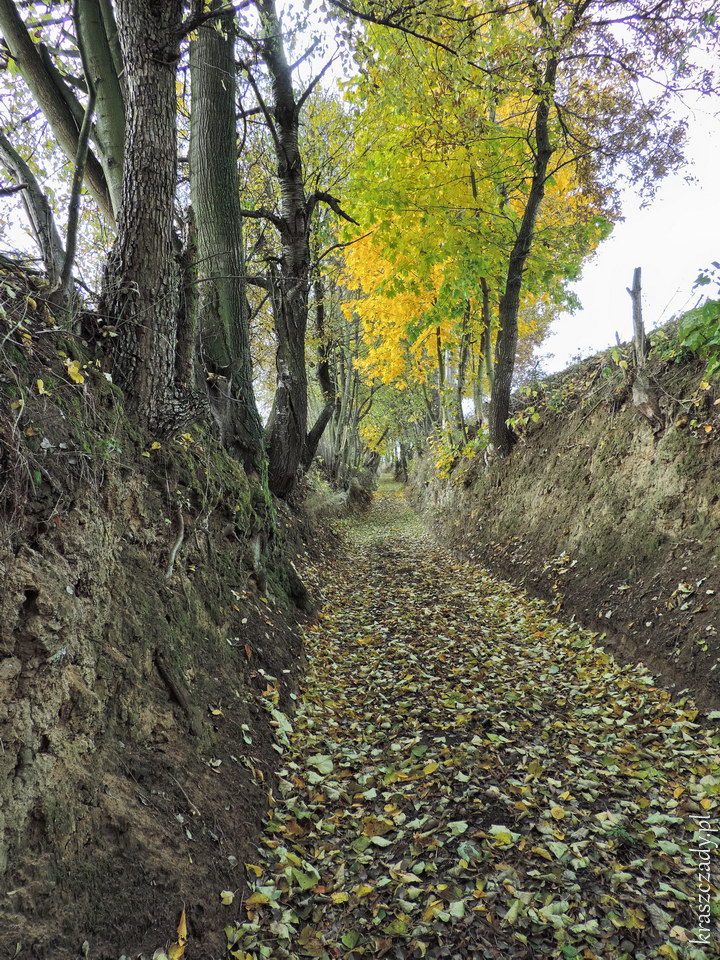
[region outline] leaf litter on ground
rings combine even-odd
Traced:
[[[246,915],[226,927],[229,955],[239,960],[270,958],[554,958],[604,960],[660,958],[706,960],[718,955],[717,835],[708,830],[720,807],[720,737],[688,698],[673,702],[641,666],[621,666],[593,642],[594,634],[555,620],[544,604],[434,545],[396,487],[382,489],[370,513],[346,521],[342,549],[311,574],[326,601],[318,621],[307,630],[308,669],[296,714],[290,722],[277,708],[277,686],[270,677],[264,701],[274,717],[283,760],[258,863],[247,865],[252,894],[243,905]],[[710,876],[712,915],[703,912],[700,885]]]

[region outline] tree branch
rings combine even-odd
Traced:
[[[89,143],[96,97],[94,85],[91,85],[85,113],[79,135],[77,152],[69,206],[65,250],[65,257],[57,288],[65,295],[69,288],[76,251],[80,209],[81,195],[88,153]]]
[[[30,36],[26,26],[12,0],[0,0],[0,28],[10,55],[16,63],[20,73],[46,118],[61,148],[68,158],[73,159],[77,153],[78,131],[82,117],[78,120],[70,103],[75,99],[66,83],[58,84],[59,72],[51,68]],[[114,226],[114,214],[104,173],[96,156],[90,151],[87,162],[88,184],[108,222]]]
[[[257,84],[248,64],[241,58],[238,62],[238,66],[245,71],[250,85],[252,89],[265,120],[274,142],[276,150],[281,150],[280,140],[270,111],[267,106]]]
[[[345,220],[358,226],[361,226],[358,222],[343,210],[340,205],[339,200],[328,193],[324,191],[314,191],[308,198],[306,204],[306,213],[309,221],[315,208],[320,201],[329,206],[336,214]]]
[[[49,202],[29,166],[12,145],[4,133],[0,132],[0,163],[19,184],[16,190],[23,190],[22,199],[35,241],[41,254],[44,268],[51,286],[54,286],[62,270],[64,259],[64,251]],[[11,188],[3,188],[6,194],[11,192]]]
[[[316,259],[315,263],[318,264],[328,255],[334,250],[349,247],[371,235],[374,231],[374,229],[352,240],[340,243],[337,243],[325,249]]]
[[[386,16],[375,15],[361,11],[351,4],[340,0],[329,0],[332,6],[351,16],[363,21],[391,28],[441,49],[455,57],[466,60],[475,68],[487,75],[493,75],[492,70],[466,58],[456,49],[429,35],[421,33],[402,23],[393,21],[391,13]]]
[[[337,52],[325,63],[318,74],[313,79],[299,98],[296,108],[299,112],[322,78],[337,58]]]
[[[315,39],[311,45],[294,63],[289,66],[291,72],[295,71],[305,60],[311,56],[319,44],[319,39]]]
[[[0,187],[0,196],[10,196],[28,188],[28,183],[20,183],[13,186],[4,187]]]
[[[270,291],[270,281],[265,277],[257,275],[247,275],[245,278],[247,283],[253,286],[256,286],[263,289],[268,292]]]
[[[272,223],[280,232],[284,232],[286,228],[284,222],[281,217],[264,207],[256,210],[241,209],[240,213],[242,217],[252,219],[264,219]]]
[[[192,32],[209,21],[220,18],[229,14],[235,14],[250,5],[250,0],[246,0],[238,4],[231,3],[226,6],[208,11],[202,12],[202,8],[190,14],[180,25],[175,34],[175,39],[179,41]],[[192,4],[201,8],[203,4]]]

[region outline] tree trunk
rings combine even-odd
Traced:
[[[499,332],[496,344],[494,381],[492,389],[489,414],[489,438],[500,458],[508,457],[512,449],[513,437],[508,425],[512,381],[518,338],[518,317],[524,269],[531,250],[536,220],[544,195],[548,167],[553,151],[549,136],[548,123],[557,70],[557,60],[551,56],[547,64],[543,80],[544,95],[537,107],[535,123],[535,155],[531,185],[518,233],[510,255],[505,287],[499,306]]]
[[[485,374],[491,389],[494,382],[495,368],[493,352],[492,331],[492,320],[490,306],[490,299],[489,288],[486,279],[482,278],[481,282],[482,292],[482,317],[483,323],[482,346]]]
[[[489,289],[486,279],[481,278],[482,298],[481,317],[478,350],[478,357],[475,382],[473,388],[473,395],[476,419],[479,425],[483,423],[484,415],[485,380],[487,379],[491,392],[494,381],[494,367],[490,303],[489,294]]]
[[[277,340],[277,386],[272,410],[267,427],[270,489],[279,496],[287,496],[293,488],[300,465],[307,432],[307,377],[305,359],[305,344],[309,291],[310,254],[307,206],[299,141],[299,108],[293,88],[291,68],[287,61],[274,0],[257,0],[265,34],[262,43],[262,54],[269,71],[273,96],[273,117],[278,180],[280,187],[280,230],[281,252],[279,270],[271,270],[271,295]]]
[[[125,68],[127,123],[122,202],[118,223],[118,234],[106,268],[101,310],[117,332],[112,359],[112,371],[116,383],[125,391],[127,405],[140,425],[156,436],[165,436],[197,419],[201,406],[177,395],[175,388],[175,365],[179,283],[178,270],[173,253],[173,217],[176,180],[176,69],[182,0],[147,3],[142,0],[117,0],[118,30]]]
[[[76,116],[60,84],[62,80],[48,66],[41,55],[39,46],[34,43],[18,11],[15,3],[10,0],[0,0],[0,31],[21,74],[46,119],[61,149],[70,160],[74,161],[77,151],[82,109],[76,102],[79,112]],[[110,223],[114,222],[113,208],[103,170],[97,158],[92,152],[87,159],[87,178],[89,187],[103,214]]]
[[[211,405],[225,445],[249,468],[259,469],[262,443],[262,427],[254,396],[244,258],[236,138],[236,98],[233,17],[225,17],[218,23],[211,23],[200,27],[190,49],[191,95],[190,187],[196,226],[198,301],[198,328]]]
[[[106,26],[108,17],[111,35],[115,35],[116,31],[111,7],[100,0],[74,0],[74,18],[78,45],[80,49],[87,82],[95,91],[95,139],[99,147],[99,158],[104,174],[114,214],[117,218],[122,196],[122,173],[125,139],[125,107],[123,93]]]
[[[316,331],[318,338],[318,351],[317,378],[324,401],[324,405],[315,423],[306,438],[302,461],[304,468],[308,469],[315,457],[319,443],[329,422],[340,411],[340,405],[337,388],[332,375],[330,364],[331,342],[327,335],[325,325],[325,296],[322,276],[318,275],[314,283],[315,301]]]
[[[456,395],[458,424],[465,443],[468,439],[463,406],[469,348],[469,335],[471,316],[471,305],[468,299],[465,313],[463,317],[461,335],[459,347],[459,355],[456,388]]]
[[[445,362],[442,344],[441,328],[438,324],[435,329],[435,341],[437,364],[437,369],[439,420],[440,427],[445,427],[446,418],[445,389]]]
[[[0,165],[6,168],[16,183],[23,184],[22,199],[35,241],[40,252],[50,288],[54,288],[60,279],[65,261],[65,252],[49,201],[27,163],[18,153],[4,134],[0,130]]]
[[[642,311],[641,268],[637,267],[634,271],[632,288],[626,288],[632,300],[632,307],[635,361],[638,368],[644,368],[648,352],[648,342],[645,332]]]
[[[400,440],[399,447],[399,453],[396,460],[394,471],[394,479],[402,483],[408,483],[408,467],[407,446]]]

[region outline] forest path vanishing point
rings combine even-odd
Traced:
[[[243,919],[226,927],[232,956],[244,959],[265,957],[512,958],[712,958],[718,951],[718,903],[709,915],[706,877],[717,874],[720,749],[716,714],[701,718],[690,700],[672,701],[641,666],[621,666],[593,644],[593,634],[554,619],[547,606],[433,545],[396,486],[384,484],[369,512],[344,523],[343,545],[321,570],[310,571],[325,601],[320,617],[307,631],[308,670],[290,732],[285,716],[275,713],[282,774],[256,864],[246,866],[254,894],[233,906]],[[275,709],[272,677],[266,692],[268,709]]]

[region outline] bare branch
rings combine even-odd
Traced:
[[[289,67],[290,71],[292,72],[298,68],[306,59],[310,57],[315,50],[319,44],[319,39],[315,39],[311,46]]]
[[[264,207],[256,210],[241,209],[240,213],[242,217],[252,219],[265,219],[271,223],[281,232],[285,231],[286,226],[281,217]]]
[[[65,257],[57,288],[64,294],[68,291],[71,278],[72,269],[75,258],[79,220],[81,195],[88,153],[89,143],[96,97],[95,86],[91,85],[85,114],[79,135],[77,152],[69,206],[65,250]]]
[[[306,209],[308,220],[310,219],[315,208],[320,201],[329,206],[337,215],[349,222],[359,226],[359,223],[342,209],[338,199],[324,191],[316,191],[308,197],[306,204]]]
[[[20,191],[28,189],[28,184],[24,183],[20,183],[13,186],[4,187],[0,187],[0,196],[9,196],[14,194]]]
[[[298,100],[296,109],[299,112],[322,78],[337,58],[338,54],[336,53],[327,61],[319,72],[309,84]]]
[[[274,142],[277,151],[282,149],[276,128],[270,111],[266,104],[248,64],[241,59],[238,62],[238,66],[245,71],[249,83],[252,89],[265,120]]]
[[[231,3],[226,6],[208,11],[196,10],[181,23],[176,32],[176,38],[178,41],[201,26],[213,20],[219,19],[229,14],[233,15],[250,5],[250,0],[245,0],[237,5]]]
[[[316,257],[316,263],[318,264],[334,250],[348,247],[368,237],[376,231],[372,230],[352,240],[345,242],[335,244],[329,247]]]
[[[22,190],[22,199],[35,241],[42,257],[44,267],[51,285],[54,285],[61,272],[65,254],[49,202],[28,164],[15,149],[4,133],[0,130],[0,163],[18,183],[17,190]],[[7,195],[12,192],[12,188],[3,188],[3,193]]]

